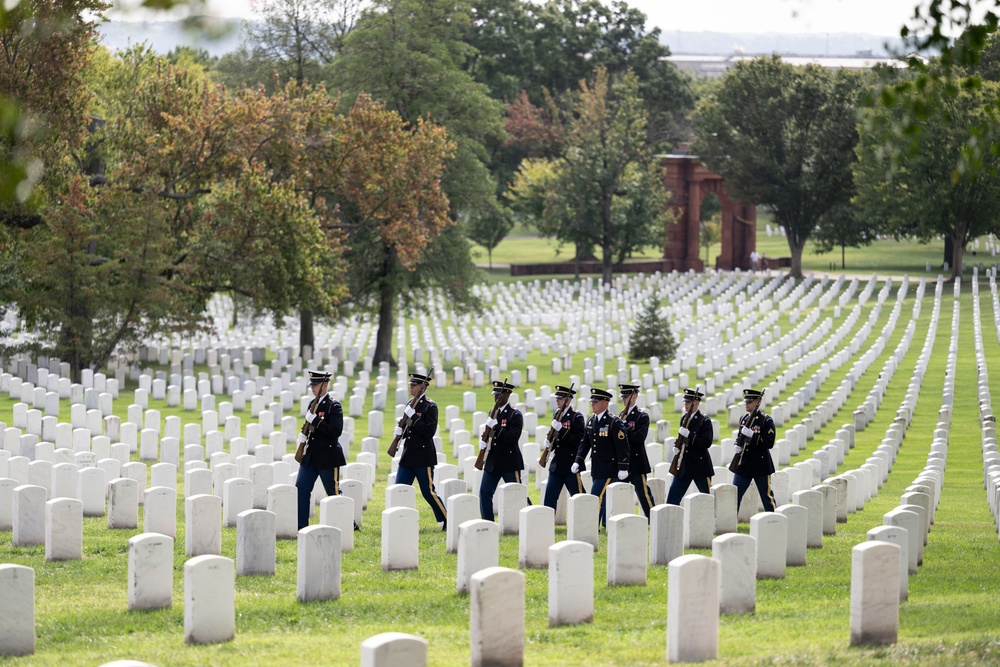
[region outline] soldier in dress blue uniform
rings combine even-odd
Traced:
[[[321,480],[328,495],[340,494],[339,481],[339,468],[347,463],[339,441],[343,428],[342,405],[326,392],[331,374],[318,371],[310,371],[310,389],[314,397],[305,417],[306,423],[298,437],[298,442],[307,444],[296,480],[298,499],[298,529],[308,526],[311,494],[317,479]]]
[[[591,493],[600,498],[600,525],[605,526],[605,494],[607,486],[614,481],[626,481],[629,476],[629,449],[624,424],[619,418],[609,412],[608,408],[612,393],[592,387],[590,397],[592,414],[586,425],[586,435],[577,453],[576,461],[571,468],[571,472],[577,474],[583,467],[588,450],[591,454],[591,467],[593,483]]]
[[[743,437],[738,439],[745,445],[734,444],[735,455],[739,461],[732,481],[737,488],[737,509],[751,482],[756,484],[765,511],[772,512],[775,508],[775,502],[769,476],[776,471],[770,452],[774,445],[776,434],[774,422],[771,417],[760,410],[763,393],[752,389],[744,389],[744,398],[746,414],[741,417],[740,433]]]
[[[714,474],[714,468],[709,449],[713,441],[713,429],[710,419],[699,411],[700,401],[704,394],[694,389],[686,389],[684,396],[685,412],[690,415],[686,426],[678,427],[678,434],[688,440],[679,464],[678,473],[674,477],[668,492],[667,504],[679,505],[690,484],[694,482],[699,491],[703,493],[710,493],[711,478]],[[674,444],[673,456],[678,456],[680,449]]]
[[[489,442],[480,441],[480,450],[487,450],[480,487],[480,506],[482,519],[494,521],[493,499],[497,486],[501,480],[508,483],[521,483],[521,472],[524,468],[523,458],[519,446],[519,441],[523,426],[523,415],[509,403],[509,397],[515,387],[509,383],[501,381],[493,381],[493,396],[500,406],[495,416],[487,419],[484,428],[488,426],[491,430]]]
[[[432,509],[436,520],[442,529],[446,528],[446,509],[441,499],[436,492],[433,481],[433,470],[438,461],[437,452],[433,438],[437,430],[438,420],[438,406],[427,397],[426,390],[411,408],[408,404],[404,410],[406,417],[413,420],[405,434],[404,446],[395,477],[396,484],[412,485],[415,479],[418,482],[422,495]],[[409,376],[409,389],[411,398],[416,396],[432,379],[428,376],[412,372]],[[404,436],[403,430],[398,425],[394,431],[394,435]]]
[[[556,433],[550,446],[550,461],[548,467],[549,472],[543,505],[556,509],[559,496],[564,486],[571,496],[584,492],[583,485],[579,473],[571,470],[585,435],[585,421],[582,413],[573,409],[571,403],[576,392],[571,388],[556,385],[555,392],[558,419],[552,419],[551,427]]]
[[[625,425],[625,430],[630,452],[629,467],[629,480],[635,489],[638,500],[644,514],[649,520],[651,507],[655,505],[649,488],[647,484],[647,475],[652,471],[647,455],[645,443],[649,427],[649,415],[636,406],[640,386],[629,384],[619,384],[620,396],[624,406],[620,416]]]

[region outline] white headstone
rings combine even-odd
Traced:
[[[341,531],[341,552],[352,552],[354,547],[354,532],[353,528],[354,518],[354,501],[349,497],[339,495],[323,498],[320,502],[319,524],[333,526]]]
[[[427,667],[427,640],[416,636],[397,632],[387,632],[365,639],[361,644],[361,667],[396,667],[405,665],[407,667]]]
[[[177,492],[172,488],[160,486],[153,486],[145,492],[144,519],[144,533],[158,533],[176,540]]]
[[[785,516],[772,512],[762,512],[753,516],[750,521],[750,535],[757,540],[757,578],[784,578],[786,573],[787,541],[788,520]]]
[[[525,575],[519,571],[497,567],[488,567],[472,575],[470,585],[470,643],[472,667],[513,667],[524,663],[525,611]]]
[[[188,560],[184,567],[185,612],[184,616],[185,642],[201,644],[218,643],[232,640],[235,636],[235,581],[234,562],[230,559],[215,555],[201,555]]]
[[[481,570],[497,567],[499,560],[499,527],[496,523],[480,519],[474,519],[462,523],[459,528],[456,586],[457,593],[470,593],[471,576]]]
[[[398,570],[417,569],[419,560],[419,511],[408,507],[394,507],[384,510],[382,515],[381,566],[384,571]]]
[[[720,562],[720,613],[737,614],[754,613],[756,604],[756,539],[750,536],[733,533],[714,538],[712,545],[712,557]]]
[[[172,603],[173,581],[173,558],[174,540],[168,536],[148,532],[130,538],[128,544],[128,610],[169,608]]]
[[[549,547],[548,570],[548,598],[549,626],[572,625],[592,622],[594,614],[594,548],[588,543],[569,540],[560,542]]]
[[[276,564],[276,514],[270,511],[250,509],[240,513],[237,518],[236,553],[236,576],[259,575],[274,576]]]
[[[339,598],[341,590],[341,531],[333,526],[313,525],[300,530],[298,534],[298,554],[297,593],[299,601],[304,602]]]
[[[647,578],[647,521],[644,516],[621,514],[607,519],[608,543],[607,570],[607,582],[609,586],[622,585],[645,585]]]
[[[718,655],[719,627],[719,596],[721,576],[719,560],[698,555],[685,555],[671,561],[668,567],[667,657],[668,662],[698,662],[717,659]]]
[[[0,598],[3,602],[0,608],[0,656],[13,656],[32,655],[35,650],[35,602],[34,569],[25,566],[12,564],[0,564]]]
[[[587,542],[592,545],[594,551],[598,550],[599,538],[598,534],[599,526],[599,519],[600,501],[598,497],[587,493],[580,493],[569,498],[567,513],[567,540]]]
[[[523,569],[528,568],[543,568],[548,566],[549,547],[554,544],[555,526],[555,513],[552,508],[544,506],[531,506],[521,509],[519,516],[519,567]]]
[[[221,554],[221,521],[222,499],[212,494],[199,494],[185,499],[185,553],[189,556],[216,555]]]
[[[83,558],[83,506],[81,501],[70,498],[59,498],[48,501],[45,505],[45,561],[78,560]]]
[[[899,623],[899,571],[902,567],[900,547],[892,543],[877,541],[870,541],[852,547],[852,556],[850,611],[850,645],[877,644],[894,644],[897,639]]]

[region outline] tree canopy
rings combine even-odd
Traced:
[[[694,150],[708,166],[726,179],[727,186],[736,197],[770,207],[778,223],[784,228],[792,257],[791,274],[800,278],[802,250],[823,215],[839,204],[849,201],[853,186],[851,169],[857,137],[857,106],[862,89],[859,75],[843,70],[831,71],[815,66],[797,67],[784,63],[778,55],[741,62],[723,76],[717,87],[699,103],[693,119],[695,138]]]

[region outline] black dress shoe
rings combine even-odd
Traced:
[[[356,522],[354,522],[354,531],[360,531],[361,529],[360,525]]]

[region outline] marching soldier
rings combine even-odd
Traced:
[[[480,506],[482,519],[494,521],[493,497],[500,481],[521,483],[520,473],[524,468],[523,458],[519,446],[519,441],[523,426],[523,418],[522,413],[509,404],[509,397],[515,387],[509,383],[501,381],[493,381],[493,394],[498,406],[495,416],[486,421],[485,426],[491,429],[489,442],[480,441],[480,450],[488,450],[484,458],[483,474],[480,486]]]
[[[433,470],[438,461],[436,448],[433,439],[438,423],[438,407],[424,392],[412,407],[408,405],[404,410],[407,417],[413,420],[407,432],[404,446],[394,481],[398,484],[412,485],[415,479],[418,483],[422,495],[432,509],[436,519],[443,531],[446,527],[446,509],[435,489],[433,481]],[[416,373],[409,373],[409,390],[411,398],[415,396],[432,380],[429,376]],[[394,435],[404,435],[402,430],[398,425],[394,431]]]
[[[571,403],[576,392],[571,388],[556,385],[555,392],[558,418],[552,420],[551,427],[556,432],[550,447],[551,459],[548,466],[549,472],[543,504],[556,510],[558,498],[564,486],[571,496],[584,492],[582,481],[578,472],[571,471],[585,434],[585,423],[583,414],[573,409]]]
[[[629,480],[635,489],[638,500],[644,514],[649,520],[651,507],[655,505],[649,488],[647,484],[647,475],[652,471],[646,450],[645,443],[649,427],[649,417],[646,412],[638,408],[636,404],[640,388],[636,385],[626,384],[620,384],[619,388],[624,407],[620,415],[624,425],[630,453],[629,464]]]
[[[576,461],[570,469],[573,474],[579,473],[589,450],[591,454],[591,465],[593,482],[591,493],[599,497],[600,501],[599,519],[602,526],[606,526],[605,507],[605,494],[607,486],[613,481],[624,481],[628,479],[629,449],[623,422],[607,410],[612,394],[605,390],[591,388],[591,399],[592,415],[586,424],[586,435],[577,453]]]
[[[667,498],[667,504],[678,505],[693,481],[700,492],[709,494],[714,468],[709,449],[713,441],[713,429],[710,419],[699,411],[700,401],[704,394],[692,389],[686,389],[683,399],[688,416],[687,425],[678,427],[678,434],[686,440],[682,456],[679,463],[678,473],[674,476]],[[682,454],[676,443],[673,450],[674,457]]]
[[[760,409],[763,395],[760,390],[744,389],[744,398],[746,414],[741,417],[740,436],[734,447],[737,463],[733,481],[737,489],[737,509],[751,482],[756,484],[765,511],[774,512],[775,502],[769,476],[776,471],[770,452],[774,445],[776,433],[773,419]]]
[[[306,423],[298,437],[298,442],[306,446],[295,483],[298,499],[298,529],[308,526],[311,494],[317,479],[321,480],[328,495],[340,494],[339,481],[339,468],[347,463],[339,439],[343,429],[342,405],[326,392],[332,374],[316,371],[309,371],[310,377],[309,387],[314,397],[305,417]]]

